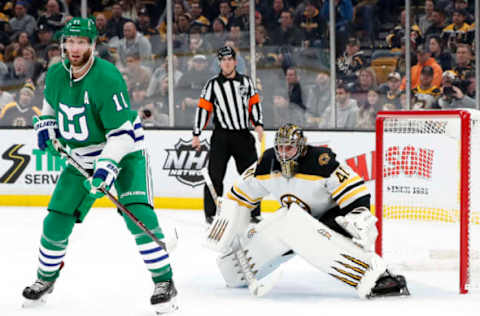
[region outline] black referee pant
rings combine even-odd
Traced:
[[[241,174],[258,159],[255,144],[255,139],[249,130],[234,130],[234,131],[215,128],[213,132],[210,141],[210,150],[209,157],[208,172],[218,196],[223,196],[223,182],[229,160],[233,155],[238,173]],[[213,217],[216,212],[216,206],[206,184],[204,190],[204,207],[205,217]],[[252,216],[260,216],[260,206],[252,211]]]

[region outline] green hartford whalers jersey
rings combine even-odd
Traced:
[[[110,137],[121,143],[118,150],[108,150],[109,158],[118,162],[129,153],[143,148],[143,130],[137,113],[130,109],[126,84],[117,68],[112,64],[95,56],[93,65],[82,79],[70,79],[70,74],[61,63],[55,64],[49,68],[46,79],[45,96],[45,101],[43,114],[50,114],[56,117],[61,135],[67,144],[78,156],[87,167],[91,167],[91,163],[99,156]],[[51,107],[50,113],[44,110]]]

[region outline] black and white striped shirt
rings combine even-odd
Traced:
[[[214,120],[215,128],[230,130],[244,130],[249,128],[249,121],[255,126],[263,126],[263,120],[262,109],[259,96],[251,80],[248,76],[237,73],[234,78],[227,78],[221,73],[209,80],[202,91],[196,112],[193,135],[199,136],[203,128],[205,128],[213,111],[214,115]]]

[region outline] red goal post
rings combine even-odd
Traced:
[[[480,139],[480,112],[475,110],[460,110],[393,111],[382,111],[377,114],[376,127],[376,167],[377,173],[375,187],[375,210],[378,220],[377,224],[379,236],[376,242],[376,252],[381,255],[384,251],[383,246],[384,239],[383,222],[384,218],[405,220],[459,223],[460,227],[459,246],[459,271],[460,293],[467,293],[469,289],[478,287],[478,275],[473,275],[472,252],[472,227],[480,223],[480,185],[474,176],[480,176]]]

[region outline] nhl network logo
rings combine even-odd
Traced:
[[[167,156],[163,169],[165,170],[169,170],[169,176],[176,177],[179,182],[194,187],[204,184],[204,180],[200,170],[206,166],[208,161],[208,154],[210,146],[207,140],[201,140],[201,150],[198,152],[192,148],[191,140],[186,141],[180,138],[174,149],[166,149],[168,155]]]

